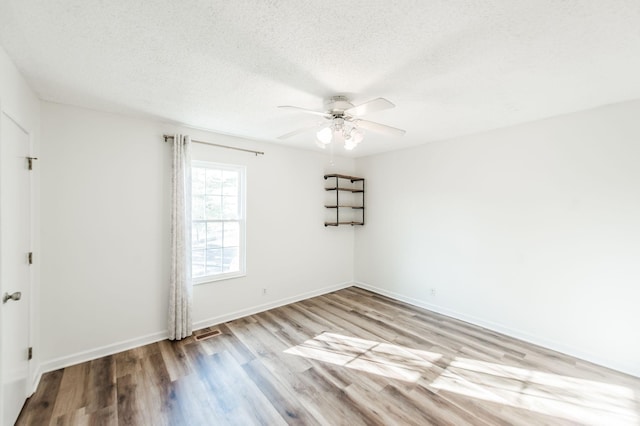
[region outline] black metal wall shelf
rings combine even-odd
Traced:
[[[365,209],[364,197],[365,189],[365,178],[339,174],[328,174],[324,175],[324,180],[335,179],[335,185],[329,187],[325,187],[326,191],[335,191],[335,203],[324,204],[326,209],[335,209],[335,221],[325,221],[324,226],[355,225],[364,225],[365,221],[364,211]],[[341,209],[343,210],[342,215],[345,215],[344,209],[348,209],[352,211],[359,211],[359,220],[344,220],[341,216]],[[361,194],[361,197],[357,197],[353,200],[349,200],[349,204],[341,203],[340,196],[340,192],[349,192],[353,194]],[[348,185],[345,181],[349,181]]]
[[[361,193],[365,191],[362,189],[349,188],[333,187],[328,187],[330,188],[325,188],[325,190],[329,191],[333,190],[350,192],[355,193]]]

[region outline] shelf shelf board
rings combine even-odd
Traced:
[[[360,181],[364,181],[364,178],[346,175],[338,174],[327,174],[323,176],[325,180],[329,178],[336,178],[349,180],[352,182]]]
[[[364,225],[364,223],[362,222],[353,222],[349,221],[351,222],[325,222],[325,226],[329,226],[348,225]]]
[[[325,205],[326,208],[348,208],[357,209],[361,209],[365,208],[363,206],[349,205]]]
[[[365,191],[362,189],[351,188],[347,188],[337,187],[339,188],[333,187],[328,187],[330,188],[325,188],[326,191],[332,191],[334,190],[351,192],[356,193],[362,193]]]

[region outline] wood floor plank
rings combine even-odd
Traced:
[[[58,417],[53,419],[49,424],[54,424],[57,426],[90,426],[91,416],[86,414],[84,408],[82,408],[77,410],[68,412]]]
[[[309,369],[299,374],[300,379],[304,384],[303,392],[304,396],[301,400],[304,406],[309,410],[313,410],[316,415],[320,419],[320,423],[324,425],[365,425],[366,423],[359,408],[348,403],[346,399],[347,395],[341,390],[332,386],[312,369]]]
[[[185,354],[183,350],[183,345],[167,340],[158,342],[160,352],[171,381],[175,381],[183,377],[190,375],[192,371],[191,370]]]
[[[183,376],[172,383],[172,390],[175,402],[175,407],[167,417],[170,424],[175,424],[179,425],[187,422],[194,425],[204,425],[211,424],[213,420],[218,420],[218,417],[212,409],[213,405],[210,396],[207,392],[200,379],[195,373],[191,375]]]
[[[162,357],[159,345],[155,344],[150,346],[155,346],[158,350],[156,351],[149,348],[139,351],[141,370],[136,376],[136,399],[141,401],[142,410],[141,414],[146,421],[152,420],[155,424],[164,425],[168,425],[172,424],[171,419],[179,414],[174,388],[174,382],[170,381],[169,374]]]
[[[90,414],[88,423],[93,426],[108,426],[118,424],[117,413],[117,407],[114,405],[110,405],[101,408],[95,411]]]
[[[362,388],[376,392],[380,391],[390,383],[401,386],[402,383],[390,378],[371,373],[372,372],[355,369],[348,365],[343,366],[321,361],[315,361],[313,367],[317,373],[322,375],[324,379],[340,389],[344,390],[356,382]]]
[[[339,307],[334,304],[329,303],[326,299],[319,297],[301,302],[302,305],[316,312],[322,312],[322,316],[326,318],[334,324],[339,324],[350,336],[357,336],[371,340],[377,340],[390,341],[397,337],[394,333],[386,329],[373,329],[363,321],[353,317]]]
[[[88,384],[86,390],[87,405],[85,407],[86,414],[90,414],[99,411],[101,412],[93,418],[100,420],[109,418],[111,415],[109,410],[102,409],[115,406],[116,398],[116,389],[115,364],[113,355],[90,361],[88,371]]]
[[[225,390],[223,382],[219,378],[217,372],[210,369],[209,356],[205,353],[201,352],[196,344],[185,345],[185,351],[193,367],[195,375],[202,384],[204,393],[209,397],[206,406],[200,408],[211,413],[209,418],[220,424],[233,424],[234,420],[233,413],[233,395],[228,395]]]
[[[222,324],[203,330],[220,329],[220,335],[199,341],[192,337],[177,342],[163,341],[44,374],[36,393],[28,400],[18,420],[17,425],[151,425],[155,426],[256,425],[564,425],[575,424],[640,425],[640,379],[580,360],[358,288],[352,287]]]
[[[128,425],[126,426],[141,424],[143,421],[141,414],[139,412],[141,404],[137,401],[136,394],[136,389],[137,385],[130,374],[123,376],[117,378],[116,388],[118,397],[117,400],[117,407],[118,425]]]
[[[274,377],[271,372],[264,367],[259,361],[253,361],[243,365],[243,367],[252,381],[254,382],[284,420],[290,425],[318,425],[320,424],[307,410],[298,399],[296,393],[292,388],[285,386]]]
[[[419,386],[408,392],[404,391],[398,387],[397,391],[405,398],[417,406],[424,412],[428,412],[435,419],[434,423],[440,425],[448,424],[455,425],[493,425],[498,424],[483,417],[480,412],[473,410],[467,410],[432,392],[424,387]]]
[[[45,374],[42,378],[38,388],[39,392],[34,393],[34,395],[30,397],[16,422],[17,425],[45,425],[49,423],[53,416],[53,410],[56,403],[60,387],[64,372],[64,370],[58,370]]]
[[[234,396],[234,400],[250,418],[250,424],[281,425],[287,424],[275,408],[247,375],[245,370],[240,367],[235,361],[232,356],[225,351],[210,356],[214,371],[218,372],[218,376],[222,378],[225,392]]]
[[[89,365],[84,363],[69,367],[63,370],[62,378],[52,414],[53,417],[56,418],[67,413],[75,411],[86,406],[86,391],[88,384],[88,371]]]
[[[209,339],[201,341],[204,351],[210,355],[219,352],[226,351],[232,355],[236,359],[239,364],[244,364],[254,359],[255,357],[253,353],[233,334],[226,324],[221,324],[215,327],[211,327],[221,331],[221,334]]]
[[[133,351],[126,351],[118,353],[113,355],[116,367],[116,378],[122,377],[128,375],[134,374],[140,367],[139,359],[137,355],[137,352],[132,350]],[[81,366],[87,364],[80,364]]]
[[[406,397],[394,386],[388,386],[380,392],[380,398],[393,401],[393,404],[389,404],[387,407],[391,412],[399,424],[415,426],[424,425],[453,425],[449,422],[445,423],[439,423],[440,413],[435,413],[425,409],[417,405]]]
[[[357,383],[352,383],[344,389],[346,395],[348,395],[351,403],[357,406],[362,411],[366,413],[370,425],[394,425],[407,424],[404,418],[404,413],[397,409],[395,402],[390,399],[386,399],[380,392],[362,387]]]
[[[259,323],[249,325],[237,322],[228,323],[228,326],[243,344],[251,350],[257,358],[261,359],[263,363],[268,366],[272,366],[274,370],[293,370],[297,372],[301,372],[310,368],[310,363],[304,358],[289,355],[284,352],[290,347],[272,334],[264,327]]]

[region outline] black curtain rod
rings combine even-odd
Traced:
[[[191,141],[192,143],[196,143],[219,147],[222,148],[230,149],[235,150],[252,153],[256,155],[256,156],[260,155],[264,155],[264,152],[240,148],[231,146],[202,141],[192,139]],[[172,135],[163,135],[164,139],[166,143],[169,139],[173,139],[175,137]]]

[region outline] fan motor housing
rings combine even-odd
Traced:
[[[333,96],[325,102],[326,108],[328,113],[334,116],[335,118],[344,116],[344,111],[348,109],[353,107],[353,105],[346,96]]]

